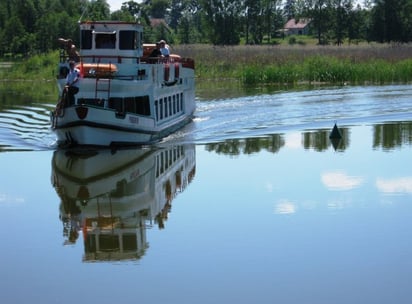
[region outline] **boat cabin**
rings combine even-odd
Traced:
[[[139,24],[130,22],[111,21],[87,22],[80,22],[80,52],[83,62],[88,63],[93,63],[97,62],[102,63],[127,63],[124,61],[130,61],[130,63],[136,63],[137,59],[143,55],[142,37],[143,35],[143,26]]]

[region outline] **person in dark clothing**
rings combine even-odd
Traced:
[[[160,50],[160,44],[158,43],[156,43],[156,45],[154,49],[152,51],[149,57],[160,57],[162,54]]]

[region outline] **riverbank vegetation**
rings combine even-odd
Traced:
[[[318,45],[341,45],[358,43],[362,41],[384,43],[405,43],[412,42],[412,9],[411,0],[370,0],[366,1],[354,0],[248,0],[241,1],[225,0],[168,0],[124,1],[120,9],[112,12],[106,0],[73,0],[69,1],[53,0],[1,0],[0,5],[0,58],[21,58],[55,50],[59,47],[58,38],[71,38],[75,45],[79,45],[78,21],[97,20],[111,20],[136,21],[144,26],[144,41],[150,43],[164,39],[170,44],[257,45],[273,45],[281,43],[286,37],[289,42],[302,40],[289,35],[298,34],[308,34]]]
[[[173,48],[173,52],[185,57],[193,57],[196,65],[196,80],[201,81],[235,81],[242,85],[281,85],[296,86],[302,84],[323,84],[340,85],[349,84],[354,85],[377,84],[408,83],[412,82],[412,44],[406,44],[393,45],[387,44],[367,44],[347,46],[291,45],[259,46],[218,46],[198,44],[194,45],[178,45]],[[0,79],[4,82],[14,82],[18,85],[25,86],[25,82],[33,81],[40,82],[47,82],[55,80],[58,51],[45,54],[37,55],[13,63],[12,67],[0,68]]]
[[[175,53],[194,58],[196,63],[196,78],[201,82],[227,79],[243,85],[283,85],[294,86],[302,84],[370,84],[407,83],[412,81],[411,55],[412,29],[412,11],[411,0],[378,0],[366,1],[344,0],[337,1],[331,0],[275,0],[241,1],[234,6],[232,0],[213,0],[177,1],[173,0],[125,1],[120,10],[111,12],[107,0],[76,0],[70,1],[48,0],[6,0],[0,2],[0,63],[0,85],[6,81],[22,86],[31,81],[54,81],[59,37],[72,38],[75,44],[79,46],[77,20],[138,20],[144,27],[144,42],[151,43],[160,39],[166,39]],[[307,27],[299,29],[301,35],[293,35],[284,25],[291,19],[308,21]],[[29,80],[24,82],[14,80]]]
[[[350,46],[289,45],[267,46],[254,46],[208,47],[197,45],[193,46],[179,47],[181,54],[194,57],[196,64],[196,74],[198,79],[236,79],[245,85],[270,84],[285,84],[292,85],[321,83],[337,85],[350,84],[354,85],[375,84],[407,83],[412,81],[412,45],[363,44]]]

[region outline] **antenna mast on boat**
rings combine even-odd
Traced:
[[[83,17],[87,11],[88,6],[89,2],[90,1],[83,1],[85,2],[85,6],[81,15],[78,21],[78,23],[80,23]]]

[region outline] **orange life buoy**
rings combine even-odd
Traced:
[[[80,74],[84,77],[88,78],[89,77],[111,77],[115,75],[116,74],[118,70],[116,65],[111,63],[85,63],[81,62],[83,63],[77,65],[76,68],[80,69]]]

